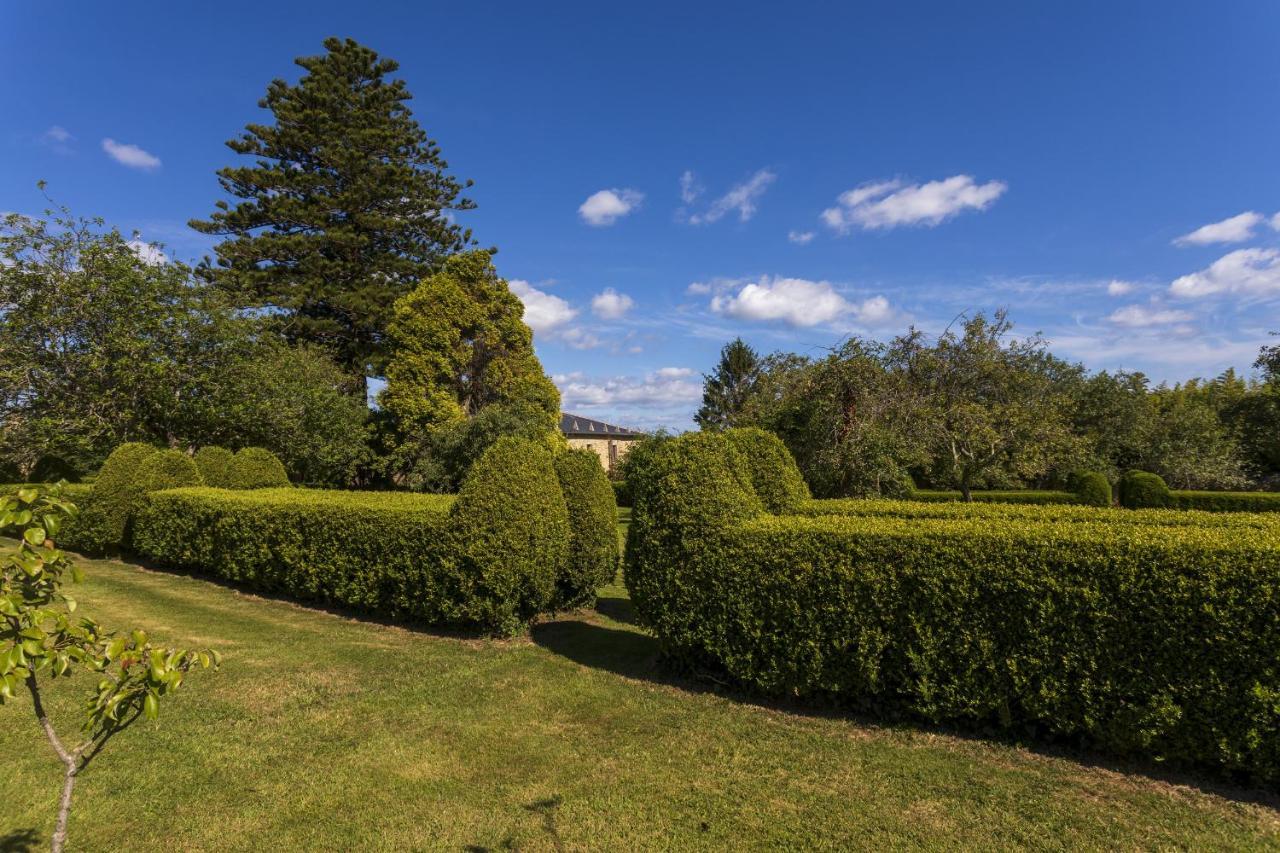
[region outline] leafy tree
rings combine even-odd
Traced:
[[[1151,427],[1145,437],[1145,457],[1141,469],[1160,474],[1173,489],[1236,489],[1249,485],[1243,470],[1237,443],[1211,403],[1210,391],[1193,382],[1181,387],[1156,389],[1151,396],[1154,413]]]
[[[1263,372],[1264,380],[1268,382],[1275,382],[1280,381],[1280,344],[1262,347],[1254,366]],[[1280,335],[1280,332],[1273,332],[1272,335]]]
[[[759,355],[739,337],[722,347],[719,363],[712,374],[704,374],[704,388],[702,405],[695,416],[695,420],[703,430],[725,429],[742,425],[744,411],[759,379],[762,365]]]
[[[0,500],[0,532],[18,537],[18,543],[0,562],[0,704],[15,701],[23,686],[29,694],[36,720],[64,768],[62,792],[51,847],[58,852],[65,846],[75,781],[111,738],[143,716],[154,721],[158,714],[160,700],[180,687],[186,674],[195,668],[219,667],[221,658],[216,651],[172,649],[155,645],[141,629],[123,635],[108,632],[90,618],[72,619],[77,603],[62,590],[67,579],[80,581],[82,572],[54,542],[63,524],[75,517],[76,507],[61,498],[59,486],[51,489],[28,487]],[[70,676],[76,669],[92,672],[100,679],[85,708],[82,739],[72,746],[62,739],[45,710],[42,692],[45,685],[60,677]]]
[[[470,231],[456,225],[448,212],[475,207],[460,194],[467,186],[451,176],[438,146],[421,127],[406,103],[412,98],[403,80],[390,78],[399,65],[350,39],[328,38],[324,54],[295,60],[305,73],[295,85],[273,80],[259,106],[272,112],[273,124],[247,124],[245,133],[226,144],[237,154],[252,158],[252,165],[226,167],[218,172],[220,187],[239,202],[220,201],[208,220],[192,220],[193,229],[227,238],[216,247],[217,263],[202,270],[246,306],[268,308],[287,339],[324,345],[363,384],[371,370],[376,376],[384,365],[388,307],[441,265],[441,259],[471,243]]]

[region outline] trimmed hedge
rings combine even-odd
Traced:
[[[1111,507],[1113,502],[1113,495],[1110,483],[1106,476],[1099,472],[1082,472],[1075,477],[1074,489],[1078,502],[1086,506]]]
[[[1171,493],[1165,482],[1158,474],[1139,471],[1129,471],[1121,476],[1118,485],[1118,499],[1121,506],[1131,509],[1156,508],[1168,507],[1171,503]]]
[[[143,493],[175,488],[204,485],[204,481],[194,460],[185,453],[174,449],[165,449],[148,456],[139,467],[136,478],[137,488]]]
[[[230,470],[230,484],[227,488],[244,489],[275,488],[286,487],[290,485],[286,469],[281,461],[269,451],[258,447],[241,448],[235,455]]]
[[[794,459],[781,440],[775,434],[756,428],[736,428],[723,432],[723,436],[738,453],[748,473],[751,486],[768,511],[780,513],[792,511],[811,497],[808,487]]]
[[[1227,492],[1172,490],[1169,496],[1169,505],[1174,508],[1185,510],[1197,510],[1220,513],[1258,512],[1280,512],[1280,492]]]
[[[995,503],[1049,505],[1059,505],[1076,504],[1080,502],[1076,493],[1069,491],[1037,490],[973,490],[971,494],[972,503]],[[961,491],[931,490],[913,490],[908,498],[913,501],[937,503],[963,502],[963,495]]]
[[[775,695],[825,697],[879,716],[987,726],[1079,741],[1123,755],[1142,755],[1240,772],[1268,782],[1280,780],[1280,580],[1280,525],[1223,517],[1218,525],[1144,523],[1148,515],[1070,506],[1061,511],[1095,518],[1093,523],[1024,519],[1015,524],[992,524],[989,517],[770,516],[738,475],[731,443],[708,434],[681,436],[664,448],[637,489],[628,549],[626,579],[641,619],[658,635],[665,656],[686,665],[713,666],[746,687]],[[995,511],[1051,517],[1053,509],[1005,506]],[[993,509],[937,507],[934,512]]]
[[[194,461],[200,472],[205,484],[214,488],[233,488],[235,483],[233,471],[235,454],[225,448],[213,446],[207,446],[200,449],[194,456]]]
[[[593,605],[596,599],[598,587],[614,581],[620,558],[617,531],[617,505],[614,498],[613,486],[593,451],[576,449],[560,453],[555,460],[555,468],[567,509],[570,527],[569,552],[565,570],[558,577],[553,605],[557,610]]]
[[[117,551],[124,543],[127,524],[131,513],[141,501],[139,473],[146,460],[158,452],[153,446],[144,443],[130,442],[117,447],[105,460],[94,483],[86,506],[82,507],[81,514],[64,536],[68,547],[91,554],[102,554]]]
[[[490,447],[472,469],[458,497],[379,492],[353,492],[283,488],[242,491],[190,488],[151,493],[133,523],[133,548],[163,565],[213,575],[256,589],[437,625],[462,625],[508,634],[551,606],[558,574],[568,557],[569,521],[550,451],[540,442],[503,438]]]

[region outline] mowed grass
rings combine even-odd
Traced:
[[[655,642],[637,628],[623,587],[607,587],[597,609],[542,622],[526,638],[498,641],[446,636],[360,620],[245,594],[198,579],[154,572],[118,562],[85,561],[90,579],[76,591],[82,610],[113,626],[144,626],[166,643],[215,646],[225,653],[224,671],[192,676],[153,723],[139,724],[112,742],[81,778],[71,825],[71,848],[82,850],[496,850],[852,848],[1237,849],[1280,847],[1280,813],[1268,795],[1107,767],[1081,758],[906,727],[886,728],[838,715],[773,708],[670,678],[655,665]],[[0,709],[0,748],[6,772],[0,778],[0,850],[48,844],[60,773],[23,700]],[[52,690],[52,713],[70,733],[90,679],[81,676]]]

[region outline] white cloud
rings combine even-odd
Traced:
[[[120,143],[105,137],[102,141],[102,148],[110,157],[123,165],[133,168],[148,170],[159,168],[162,164],[160,159],[136,145]]]
[[[680,193],[681,199],[684,204],[691,204],[704,192],[704,187],[697,182],[695,174],[691,170],[687,170],[680,176]]]
[[[805,245],[812,241],[815,237],[814,231],[799,231],[793,230],[788,233],[788,240],[792,243],[800,245]]]
[[[1217,260],[1206,269],[1180,277],[1171,284],[1170,291],[1174,296],[1194,298],[1220,294],[1280,295],[1280,250],[1251,248],[1233,251]]]
[[[557,338],[572,348],[581,350],[592,349],[601,345],[602,341],[594,334],[580,327],[569,327],[560,331]]]
[[[781,321],[796,327],[808,327],[826,323],[848,316],[860,322],[870,324],[881,323],[894,315],[887,298],[877,295],[858,303],[847,300],[829,282],[792,278],[778,278],[762,277],[760,281],[745,284],[735,293],[718,293],[712,298],[710,306],[714,313],[739,319],[755,321]]]
[[[1112,296],[1120,296],[1128,294],[1133,291],[1134,285],[1130,282],[1119,280],[1113,280],[1107,284],[1107,293]]]
[[[1252,239],[1254,235],[1253,229],[1264,219],[1260,213],[1249,211],[1214,223],[1205,225],[1187,234],[1173,240],[1174,245],[1182,247],[1207,245],[1217,243],[1237,243]]]
[[[563,409],[614,407],[649,408],[679,408],[702,399],[702,382],[692,378],[695,372],[686,368],[662,368],[642,376],[621,376],[609,378],[589,378],[580,372],[553,376],[553,380],[561,392]]]
[[[840,233],[846,233],[856,227],[868,230],[923,225],[933,227],[967,209],[985,210],[1007,190],[1007,184],[997,180],[978,185],[970,175],[957,175],[942,180],[904,186],[901,181],[895,180],[865,184],[841,194],[838,198],[838,206],[825,210],[820,217],[828,226]]]
[[[679,367],[664,367],[655,371],[655,375],[661,378],[668,379],[677,379],[691,376],[695,373],[691,368]]]
[[[158,245],[144,241],[136,237],[127,242],[127,245],[143,263],[153,266],[160,266],[167,263],[168,259]]]
[[[633,189],[614,189],[601,190],[591,195],[579,207],[578,211],[584,222],[595,227],[602,227],[614,224],[618,219],[631,213],[639,208],[644,198],[643,193]]]
[[[729,213],[736,211],[741,222],[746,222],[756,213],[758,200],[776,178],[775,174],[767,169],[761,169],[745,182],[735,186],[723,196],[715,200],[705,212],[691,215],[688,220],[691,224],[698,225],[714,223]]]
[[[535,288],[525,280],[513,279],[508,282],[509,288],[524,304],[524,322],[536,333],[551,333],[559,330],[576,317],[578,312],[565,299]]]
[[[1273,230],[1280,231],[1280,212],[1277,212],[1270,220],[1270,226]]]
[[[61,126],[55,125],[49,128],[41,137],[43,141],[56,144],[63,144],[73,140],[74,138],[71,133]]]
[[[1134,328],[1169,325],[1189,322],[1194,318],[1189,312],[1132,304],[1115,310],[1107,319],[1113,324]]]
[[[616,320],[622,318],[635,304],[633,299],[628,295],[619,293],[611,288],[607,289],[593,297],[591,305],[593,313],[602,319],[609,320]]]

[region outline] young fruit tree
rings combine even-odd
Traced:
[[[30,696],[35,718],[64,768],[64,778],[51,849],[58,852],[64,848],[75,780],[113,736],[143,716],[155,720],[161,699],[177,689],[190,669],[220,667],[220,655],[212,650],[189,651],[154,646],[145,632],[137,629],[126,635],[106,631],[91,618],[73,618],[77,602],[62,591],[68,578],[78,583],[83,575],[67,553],[57,548],[55,540],[63,525],[75,518],[76,507],[62,498],[60,487],[24,487],[0,500],[0,534],[17,537],[17,545],[2,558],[0,569],[0,704],[16,701],[24,687]],[[59,735],[43,707],[42,690],[56,678],[71,676],[75,670],[87,670],[100,678],[85,707],[81,739],[72,746]]]

